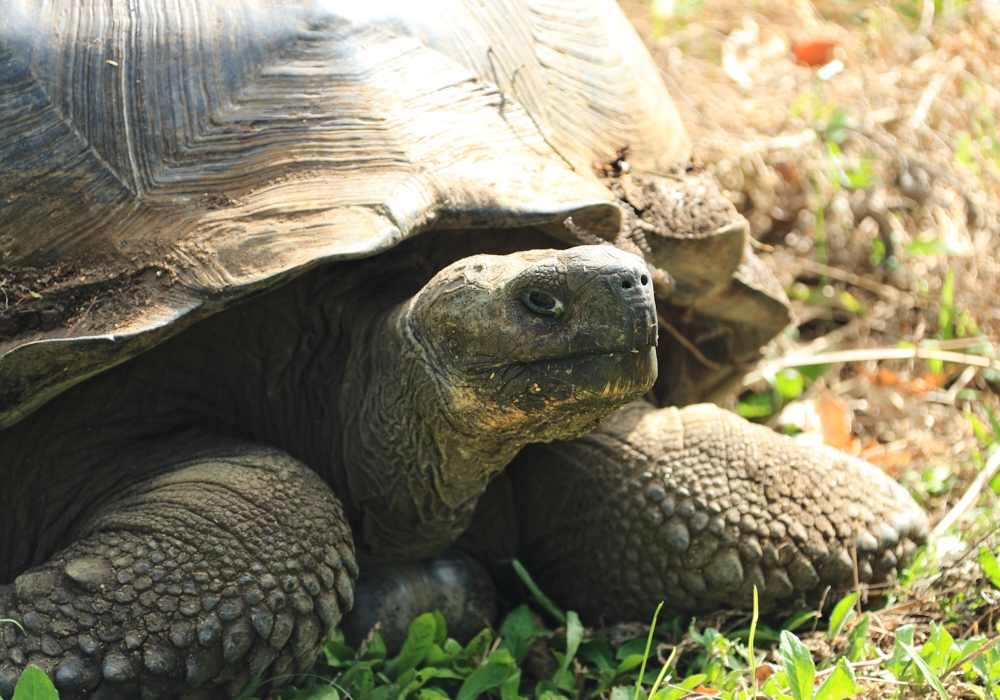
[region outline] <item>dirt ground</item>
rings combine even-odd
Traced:
[[[954,489],[931,489],[926,504],[936,520],[960,497],[977,468],[974,454],[986,447],[975,435],[969,413],[990,426],[987,408],[997,408],[997,344],[1000,331],[997,194],[1000,189],[1000,150],[993,119],[1000,102],[1000,37],[988,22],[996,3],[968,3],[943,9],[924,33],[918,19],[923,3],[880,4],[840,0],[737,3],[731,0],[621,4],[650,47],[693,140],[694,159],[717,177],[732,202],[750,220],[760,256],[777,275],[794,301],[798,329],[773,342],[763,365],[743,382],[747,392],[770,392],[774,374],[822,351],[853,351],[805,389],[773,422],[823,434],[825,441],[873,462],[898,478],[913,470],[919,475],[943,463],[955,466]],[[954,353],[943,357],[974,362],[890,358],[902,347]]]
[[[920,635],[931,621],[951,621],[960,635],[992,632],[1000,607],[982,592],[982,572],[973,556],[981,541],[997,545],[996,496],[982,469],[1000,466],[998,421],[1000,285],[998,198],[1000,191],[1000,140],[995,127],[1000,101],[1000,4],[996,0],[880,3],[849,0],[785,1],[685,0],[620,3],[651,50],[693,140],[693,159],[717,177],[728,197],[749,220],[759,253],[794,300],[797,326],[768,345],[765,359],[730,402],[739,412],[812,442],[825,442],[870,461],[907,484],[936,523],[978,504],[978,517],[961,520],[976,544],[942,560],[938,572],[917,582],[891,607],[875,615],[887,645],[899,624],[915,623]],[[818,366],[820,352],[835,360]],[[882,697],[874,688],[865,697]]]

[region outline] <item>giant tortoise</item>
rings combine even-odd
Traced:
[[[747,228],[706,177],[689,170],[689,142],[648,54],[612,0],[455,0],[351,3],[338,0],[4,0],[0,15],[0,616],[21,623],[0,625],[0,694],[8,697],[26,665],[40,665],[67,698],[232,698],[254,677],[302,673],[360,594],[378,615],[378,593],[420,561],[448,560],[473,572],[454,586],[474,589],[502,557],[521,556],[551,594],[591,619],[644,617],[661,598],[677,611],[745,604],[755,584],[768,608],[804,601],[826,586],[887,577],[925,527],[923,515],[897,484],[855,459],[802,447],[708,405],[677,407],[722,394],[788,319],[787,299],[747,248]]]

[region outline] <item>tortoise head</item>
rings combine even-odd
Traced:
[[[478,255],[460,260],[438,273],[410,303],[407,321],[410,336],[422,347],[442,401],[452,418],[465,424],[467,433],[486,431],[494,437],[515,436],[521,443],[573,438],[591,429],[609,413],[646,392],[656,377],[657,323],[649,272],[642,259],[609,246],[583,246],[564,250],[531,250],[504,256]]]

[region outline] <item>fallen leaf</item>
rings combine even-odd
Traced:
[[[944,373],[938,374],[926,373],[912,379],[910,383],[910,388],[912,392],[917,394],[924,393],[943,386],[946,377]]]
[[[900,378],[897,372],[883,368],[878,370],[874,378],[874,383],[890,386],[895,386],[900,384]]]
[[[838,449],[845,449],[851,446],[852,441],[853,413],[844,401],[829,391],[823,390],[815,397],[815,409],[820,419],[824,443]]]
[[[797,60],[802,64],[813,67],[827,65],[833,58],[833,50],[838,45],[834,42],[824,41],[811,41],[792,45],[791,49]]]
[[[763,683],[768,678],[776,673],[776,668],[770,664],[764,664],[755,668],[755,677],[758,683]]]

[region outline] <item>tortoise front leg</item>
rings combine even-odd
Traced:
[[[356,568],[351,536],[338,501],[319,477],[289,456],[270,449],[249,445],[226,448],[226,452],[179,463],[176,469],[126,491],[92,517],[77,540],[42,565],[19,576],[11,586],[0,586],[0,618],[18,619],[26,633],[9,623],[0,629],[0,696],[11,697],[17,678],[28,664],[38,665],[52,678],[63,698],[218,698],[235,696],[255,676],[273,677],[303,672],[311,666],[330,632],[351,605]]]
[[[510,468],[517,514],[520,556],[541,587],[562,604],[595,621],[602,615],[609,621],[647,620],[660,600],[676,612],[750,606],[755,585],[764,610],[786,609],[819,597],[827,586],[846,589],[854,587],[854,561],[861,583],[885,581],[927,532],[926,516],[902,487],[871,465],[829,449],[807,447],[711,405],[658,409],[640,400],[613,415],[593,433],[573,441],[531,446],[522,451]]]

